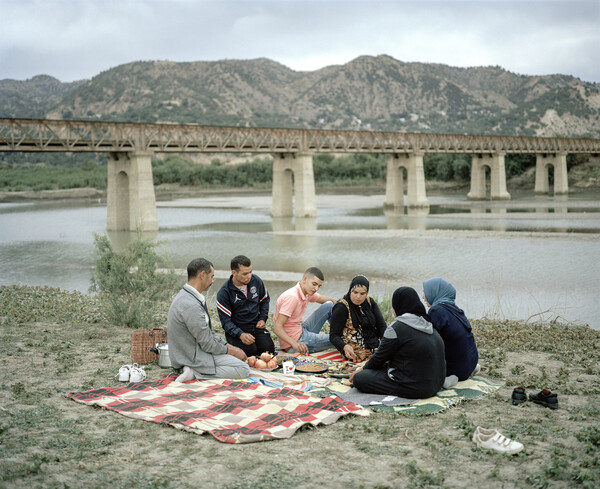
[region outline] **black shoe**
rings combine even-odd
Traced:
[[[544,389],[536,394],[530,394],[529,399],[535,403],[539,404],[545,407],[552,409],[558,409],[558,401],[557,394],[550,391],[546,389]]]
[[[513,390],[512,397],[512,404],[514,405],[518,405],[523,403],[527,401],[527,396],[524,388],[522,387],[518,387]]]

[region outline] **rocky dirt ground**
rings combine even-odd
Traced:
[[[347,416],[332,425],[299,430],[291,439],[243,445],[223,445],[208,435],[200,436],[161,425],[126,418],[115,413],[82,405],[64,398],[63,393],[119,384],[115,376],[121,364],[128,363],[131,330],[106,323],[98,298],[51,289],[0,286],[0,328],[3,350],[0,356],[0,487],[13,488],[121,487],[210,488],[363,488],[448,487],[530,488],[596,487],[600,476],[598,458],[600,442],[600,331],[567,325],[488,321],[473,321],[483,368],[482,375],[502,385],[495,394],[469,401],[436,415],[423,417],[376,413],[367,418]],[[525,451],[512,457],[476,448],[470,437],[477,426],[494,427],[525,444]],[[520,384],[533,393],[545,386],[559,394],[559,410],[551,410],[530,402],[514,407],[510,401],[511,391]],[[149,380],[161,378],[168,372],[153,365],[147,368]]]

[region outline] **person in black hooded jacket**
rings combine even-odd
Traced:
[[[409,287],[400,287],[393,293],[392,306],[396,318],[387,328],[378,348],[361,370],[356,372],[351,379],[358,390],[367,393],[393,395],[412,399],[427,398],[433,396],[442,388],[446,374],[444,343],[438,332],[434,329],[416,291]]]

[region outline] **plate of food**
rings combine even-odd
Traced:
[[[267,352],[263,352],[259,357],[253,356],[248,357],[247,364],[252,368],[260,370],[265,372],[269,372],[279,368],[278,362],[276,360],[273,354]]]
[[[259,371],[260,372],[271,372],[280,368],[278,365],[277,367],[271,368],[260,368],[254,367],[254,369]]]
[[[352,372],[358,368],[356,364],[348,362],[335,362],[330,368],[328,373],[329,377],[336,378],[348,378]]]
[[[296,372],[316,374],[320,373],[328,372],[329,366],[322,363],[316,362],[298,362],[295,366]]]
[[[333,378],[338,378],[340,379],[347,378],[351,377],[349,373],[330,373],[329,376]]]
[[[281,366],[284,361],[291,361],[295,364],[299,361],[298,358],[291,356],[279,356],[279,355],[275,357],[276,360],[278,365]]]

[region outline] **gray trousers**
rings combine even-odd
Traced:
[[[216,373],[213,375],[203,374],[193,369],[194,373],[196,379],[212,379],[217,378],[234,379],[247,378],[250,373],[249,367],[246,363],[231,355],[227,354],[221,355],[214,355],[216,369]]]

